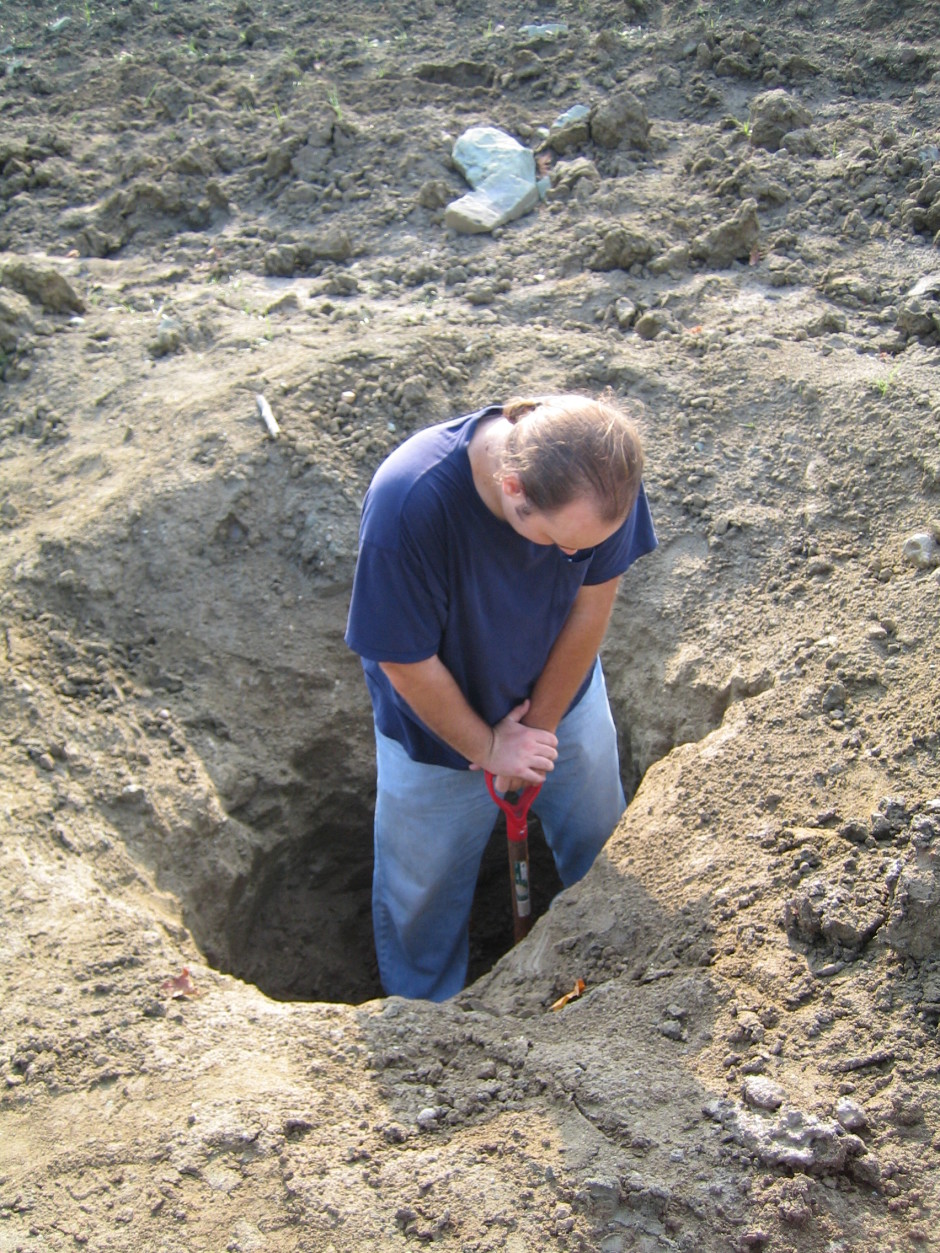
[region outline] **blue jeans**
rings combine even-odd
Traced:
[[[483,773],[414,762],[399,743],[376,731],[378,784],[375,818],[375,859],[373,883],[373,925],[381,980],[387,994],[441,1001],[459,992],[464,986],[468,961],[468,924],[480,862],[499,813],[486,789]],[[588,690],[558,726],[558,758],[534,804],[564,887],[584,876],[626,809],[620,777],[617,740],[599,660]]]

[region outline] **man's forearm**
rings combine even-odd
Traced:
[[[433,657],[417,663],[380,663],[382,670],[395,690],[422,721],[442,740],[469,760],[473,767],[489,770],[498,775],[508,774],[530,783],[541,783],[552,768],[557,754],[557,740],[551,729],[525,726],[521,720],[528,707],[526,700],[491,728],[470,706],[450,672],[439,658]]]
[[[606,632],[620,579],[614,579],[606,583],[582,588],[568,617],[549,655],[547,662],[532,691],[530,708],[522,721],[527,725],[555,731],[594,660]]]
[[[472,762],[483,761],[491,749],[493,732],[484,720],[472,709],[447,667],[436,656],[422,662],[408,664],[382,663],[381,668],[398,693],[431,731]]]

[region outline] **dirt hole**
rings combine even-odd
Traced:
[[[94,534],[47,542],[17,578],[35,597],[36,615],[58,624],[49,654],[112,666],[115,682],[131,696],[109,710],[95,733],[115,764],[111,777],[97,781],[97,803],[130,852],[180,903],[184,920],[210,965],[255,984],[273,998],[358,1003],[380,995],[371,925],[372,818],[375,774],[371,711],[359,663],[342,642],[355,550],[360,491],[337,487],[313,471],[291,477],[273,449],[267,459],[151,499]],[[628,797],[639,783],[638,742],[643,768],[679,742],[699,738],[718,725],[730,701],[748,693],[699,689],[694,698],[674,687],[656,710],[636,700],[636,677],[659,663],[638,651],[635,621],[618,626],[615,618],[605,652],[608,686],[620,734],[623,771]],[[494,811],[494,832],[483,860],[473,912],[470,979],[484,973],[513,943],[504,828]],[[545,911],[561,885],[536,821],[529,830],[535,915]],[[70,717],[84,716],[78,703],[91,688],[76,686]]]
[[[258,860],[253,874],[233,892],[225,956],[213,952],[211,941],[205,946],[208,960],[279,1000],[315,1000],[359,1003],[382,995],[374,949],[371,918],[372,835],[370,826],[347,829],[333,825],[311,830],[281,844]],[[483,857],[471,916],[469,982],[484,974],[513,943],[511,910],[504,820],[499,817]],[[537,819],[529,823],[533,913],[537,919],[562,887]]]
[[[238,534],[233,533],[227,487],[216,484],[220,497],[181,493],[130,514],[126,531],[48,544],[21,584],[32,588],[37,617],[50,627],[50,655],[74,674],[76,661],[89,649],[115,667],[117,686],[134,696],[118,707],[111,696],[104,722],[92,734],[118,744],[114,778],[98,782],[98,804],[131,855],[179,902],[183,920],[210,966],[254,984],[273,999],[357,1003],[381,996],[370,918],[375,770],[371,712],[360,664],[342,642],[359,504],[334,497],[335,527],[346,526],[349,558],[323,577],[310,574],[292,544],[251,537],[277,535],[286,527],[270,512],[281,482],[248,494],[241,486]],[[494,804],[494,830],[482,862],[471,922],[470,981],[485,973],[514,943],[504,821]],[[543,913],[561,887],[537,819],[530,820],[533,913]],[[69,714],[81,713],[84,688],[75,690]]]

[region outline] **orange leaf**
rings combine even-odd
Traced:
[[[585,981],[579,978],[571,991],[560,998],[550,1007],[551,1011],[557,1011],[563,1008],[571,1001],[580,997],[584,991],[586,986]]]

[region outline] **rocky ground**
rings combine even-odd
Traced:
[[[223,0],[55,3],[0,8],[0,815],[0,1127],[0,1250],[380,1251],[433,1243],[456,1250],[792,1250],[819,1253],[939,1247],[940,718],[939,54],[933,8],[840,0],[643,3],[302,5]],[[661,547],[626,575],[604,656],[633,804],[589,878],[552,902],[525,943],[511,951],[503,840],[495,833],[476,912],[473,986],[443,1007],[379,999],[369,921],[372,727],[358,664],[341,643],[361,495],[381,456],[417,427],[533,387],[628,394],[645,402],[648,481]],[[456,137],[471,125],[499,126],[535,152],[544,194],[534,211],[491,234],[456,234],[444,212],[467,188],[450,158]],[[555,882],[535,853],[543,908]],[[576,104],[588,119],[551,129]],[[551,1009],[581,979],[584,995]]]

